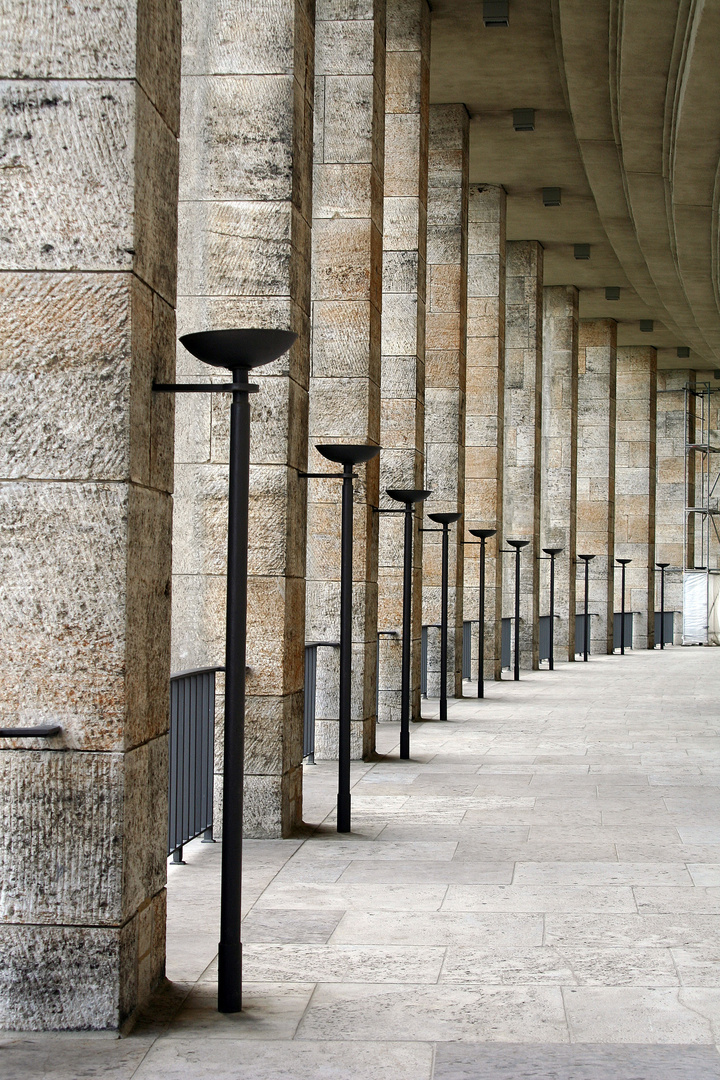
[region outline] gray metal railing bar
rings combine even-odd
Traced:
[[[183,845],[203,833],[204,842],[212,842],[215,698],[215,674],[225,668],[221,666],[193,669],[172,675],[170,682],[170,741],[168,855],[173,855],[174,862],[182,863]]]

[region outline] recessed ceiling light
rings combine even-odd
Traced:
[[[654,320],[640,320],[639,326],[640,332],[647,333],[652,333],[654,330]]]
[[[682,346],[677,348],[676,354],[678,358],[686,359],[690,357],[690,348],[688,347]]]
[[[509,24],[509,0],[484,0],[483,5],[483,19],[485,27],[507,27]]]
[[[605,299],[611,301],[618,301],[620,298],[620,287],[605,287]]]
[[[561,206],[561,189],[558,187],[547,187],[542,189],[543,204],[547,207]]]
[[[574,244],[574,256],[576,260],[590,260],[590,244]]]
[[[535,109],[522,108],[513,110],[513,126],[515,131],[534,131],[535,127]]]

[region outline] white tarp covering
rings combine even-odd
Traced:
[[[691,571],[684,571],[683,580],[683,644],[706,644],[708,639],[708,574],[704,571]]]
[[[708,602],[709,606],[708,619],[708,643],[715,646],[720,645],[720,574],[716,573],[710,573],[708,580]]]

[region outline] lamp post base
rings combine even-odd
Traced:
[[[219,943],[218,950],[218,1011],[225,1013],[233,1013],[240,1012],[242,1008],[242,945],[240,941],[232,944]]]
[[[337,803],[337,831],[349,833],[351,830],[351,796],[349,792],[342,791],[338,792]]]

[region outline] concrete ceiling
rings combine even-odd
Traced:
[[[720,159],[720,0],[510,0],[510,26],[484,28],[481,0],[432,0],[431,102],[464,102],[470,114],[470,182],[501,184],[508,193],[508,239],[536,239],[545,248],[545,283],[578,285],[581,318],[610,317],[617,320],[619,345],[656,345],[660,368],[720,369],[720,313],[718,309],[718,167]],[[514,132],[511,113],[516,108],[535,108],[535,131]],[[561,207],[543,207],[542,187],[561,187]],[[575,243],[591,244],[590,260],[574,259]],[[620,286],[620,301],[606,301],[605,286]],[[640,333],[640,319],[654,319],[654,333]],[[677,346],[690,346],[690,360],[676,358]]]

